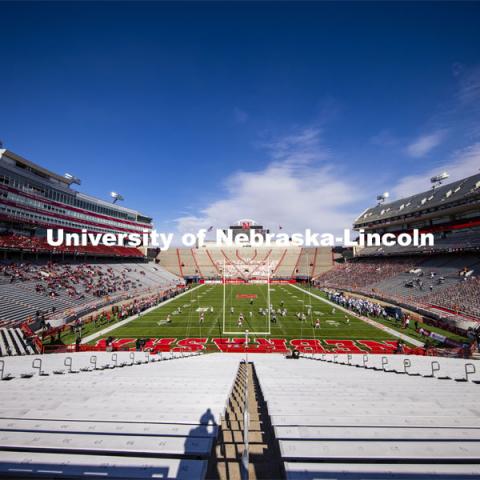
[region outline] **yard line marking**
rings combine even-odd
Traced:
[[[143,312],[139,314],[134,315],[128,318],[97,332],[82,339],[81,344],[84,344],[89,342],[129,323],[143,315],[161,307],[180,297],[190,293],[199,288],[203,285],[199,285],[180,294],[165,301],[158,305],[151,307]]]
[[[291,284],[290,286],[304,292],[321,301],[345,312],[352,316],[361,320],[368,324],[377,328],[396,337],[408,342],[416,346],[421,347],[423,346],[423,343],[402,333],[398,332],[375,321],[366,317],[357,314],[351,311],[324,298],[310,292],[295,285]]]

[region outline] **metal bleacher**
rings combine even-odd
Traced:
[[[59,312],[84,305],[99,299],[87,291],[82,284],[76,284],[77,295],[71,296],[63,288],[57,291],[58,295],[53,298],[46,293],[36,291],[36,285],[45,284],[44,280],[33,277],[25,280],[5,281],[10,277],[3,277],[0,283],[0,326],[15,326],[29,318],[34,318],[37,311],[50,312],[53,306]],[[153,263],[138,263],[132,262],[118,263],[98,262],[92,265],[105,275],[110,269],[118,280],[124,278],[130,281],[128,288],[122,290],[137,294],[151,290],[163,288],[177,284],[180,279],[160,266]],[[31,264],[28,268],[33,271],[40,271],[45,267],[43,263],[38,262]],[[80,264],[59,264],[56,269],[75,267]]]
[[[376,283],[370,284],[370,287],[377,291],[395,296],[412,297],[420,298],[428,295],[430,291],[434,292],[438,292],[444,289],[455,285],[464,281],[464,277],[459,275],[460,270],[464,268],[471,269],[475,271],[480,269],[480,256],[476,255],[464,255],[460,257],[452,256],[442,255],[437,257],[427,258],[415,266],[424,274],[420,278],[419,274],[404,272]],[[404,286],[409,282],[419,277],[424,285],[424,289],[419,289],[416,285],[414,288]],[[444,281],[439,284],[438,279],[443,276]],[[430,273],[434,273],[434,277],[430,278]]]
[[[94,355],[90,353],[81,353],[70,356],[63,354],[32,357],[13,357],[1,361],[2,372],[0,414],[0,476],[33,476],[37,478],[95,477],[122,478],[200,479],[205,477],[207,461],[213,446],[238,367],[238,358],[226,357],[219,362],[217,356],[176,353],[152,355],[139,352],[123,352],[113,353],[99,352]]]
[[[287,361],[277,355],[253,360],[284,463],[287,479],[395,479],[480,478],[480,411],[478,407],[478,396],[480,392],[480,363],[454,359],[434,359],[426,357],[380,356],[342,355],[317,355],[313,357]]]
[[[84,353],[27,357],[14,357],[0,360],[0,478],[75,478],[96,477],[121,478],[204,479],[207,475],[207,464],[222,443],[226,404],[240,391],[234,386],[244,358],[242,354],[161,353],[156,355],[140,352]],[[279,448],[278,465],[283,465],[285,478],[293,480],[381,480],[386,479],[417,480],[436,479],[453,480],[480,478],[480,409],[477,402],[480,389],[480,362],[460,359],[394,355],[340,355],[304,354],[297,361],[273,354],[248,354],[248,360],[253,366],[268,420]]]
[[[17,355],[26,355],[33,354],[34,352],[33,348],[25,338],[24,334],[20,328],[0,328],[0,357],[12,356]]]

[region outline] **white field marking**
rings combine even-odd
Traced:
[[[144,311],[139,314],[134,315],[106,328],[88,336],[82,339],[81,343],[83,344],[87,343],[116,329],[129,323],[143,315],[161,307],[180,297],[190,293],[194,290],[203,286],[199,285],[195,287],[165,301]]]
[[[339,322],[332,320],[328,320],[325,322],[335,327],[337,327],[341,324]]]
[[[388,333],[394,336],[410,343],[414,345],[419,347],[423,346],[423,343],[402,333],[396,331],[380,323],[366,317],[357,314],[351,311],[324,298],[312,293],[302,289],[295,285],[291,284],[290,286],[297,289],[305,292],[309,295],[320,300],[325,303],[343,311],[354,317],[359,319],[370,325]]]
[[[286,318],[279,315],[279,316],[277,319],[277,324],[285,337],[287,337],[288,336],[285,331],[284,325],[283,324],[282,319],[285,319],[286,321]],[[263,291],[264,290],[260,290],[262,294],[263,298],[265,298],[265,303],[267,303],[267,298]],[[272,323],[270,326],[270,333],[272,329]],[[268,317],[265,317],[267,320],[268,322]]]
[[[196,310],[196,312],[208,312],[210,309],[210,307],[198,307]]]

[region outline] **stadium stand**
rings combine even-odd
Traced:
[[[41,253],[57,255],[63,254],[97,256],[117,257],[126,258],[132,257],[135,258],[143,258],[144,254],[139,249],[130,247],[108,247],[100,245],[96,246],[83,246],[75,247],[65,246],[53,247],[48,244],[45,238],[24,236],[26,235],[6,234],[0,235],[0,250],[11,250],[17,252],[26,252],[36,254]]]
[[[6,149],[0,149],[0,249],[6,252],[11,250],[36,254],[43,253],[51,255],[60,254],[119,257],[144,257],[143,253],[138,248],[93,246],[73,247],[62,246],[53,248],[45,241],[45,229],[50,228],[63,229],[73,232],[86,231],[100,233],[137,233],[150,232],[152,228],[152,220],[136,211],[83,194],[73,189],[71,185],[82,183],[79,179],[71,175],[58,175]]]
[[[302,248],[293,246],[287,249],[286,248],[286,253],[280,265],[278,265],[276,270],[275,275],[280,278],[291,278],[296,264],[297,264]]]
[[[35,350],[33,346],[25,336],[20,328],[0,328],[0,357],[3,357],[17,355],[26,355],[35,353]]]
[[[474,365],[465,366],[465,362],[453,359],[442,359],[439,363],[433,362],[434,368],[440,368],[440,373],[432,372],[432,360],[422,357],[385,356],[380,357],[353,355],[324,356],[317,355],[309,359],[287,362],[279,356],[270,356],[253,360],[285,466],[286,478],[291,479],[413,478],[418,479],[449,478],[473,478],[478,476],[478,464],[480,457],[480,419],[476,410],[478,387],[472,381],[479,382],[478,372],[466,377],[466,371],[473,371]],[[435,376],[447,379],[437,380]]]
[[[217,278],[221,275],[218,267],[213,260],[209,251],[205,248],[197,248],[193,250],[193,251],[197,261],[199,268],[200,273],[202,277],[207,279],[212,278]]]
[[[360,292],[366,294],[379,294],[387,298],[431,306],[438,306],[456,312],[480,318],[479,304],[480,290],[477,276],[480,270],[480,256],[473,254],[453,253],[448,255],[393,257],[389,256],[368,258],[363,256],[356,261],[338,265],[334,269],[318,276],[315,281],[316,285],[323,288],[334,288]]]
[[[405,478],[419,479],[450,478],[458,480],[477,478],[480,461],[480,416],[477,406],[480,372],[478,362],[446,358],[436,359],[398,355],[302,355],[297,361],[280,355],[248,354],[250,374],[246,374],[243,354],[217,354],[201,355],[182,352],[152,354],[131,351],[110,353],[103,352],[8,358],[1,361],[0,448],[0,475],[42,478],[77,478],[96,475],[111,478],[178,478],[182,479],[233,478],[232,463],[247,457],[250,478],[300,479]],[[235,424],[242,424],[239,430],[229,430]],[[248,444],[242,436],[242,431],[248,433]],[[249,457],[241,455],[248,447]]]
[[[225,265],[226,276],[246,280],[252,280],[258,278],[266,278],[269,274],[272,278],[285,279],[291,279],[296,277],[306,279],[330,269],[333,263],[331,248],[302,248],[294,245],[286,247],[258,247],[248,246],[240,248],[228,247],[221,248],[212,246],[208,246],[192,249],[182,248],[160,252],[157,257],[157,263],[167,270],[179,276],[190,279],[218,279],[222,277],[222,273]]]
[[[435,185],[428,191],[387,203],[380,203],[362,213],[354,222],[354,229],[363,229],[365,233],[393,233],[397,235],[417,229],[422,233],[432,233],[435,241],[433,246],[375,246],[354,248],[354,259],[327,272],[315,276],[315,282],[318,286],[354,291],[422,309],[446,320],[464,324],[464,320],[480,322],[479,298],[480,294],[478,278],[480,270],[480,173],[470,177],[445,185]]]
[[[172,248],[162,252],[157,256],[156,260],[158,264],[166,270],[178,276],[182,276],[181,266],[179,262],[179,256],[176,248]]]
[[[71,263],[38,262],[11,262],[0,264],[0,325],[18,324],[29,319],[34,320],[41,316],[48,318],[61,315],[69,309],[78,308],[106,297],[111,299],[128,293],[131,296],[155,290],[173,288],[181,283],[179,278],[152,263],[137,263],[133,262],[117,263],[112,262],[72,264]]]
[[[0,150],[0,259],[0,327],[17,327],[24,322],[42,322],[44,328],[45,322],[74,320],[77,315],[102,306],[149,293],[156,293],[177,287],[184,283],[179,277],[153,263],[147,263],[143,249],[123,246],[109,247],[102,245],[67,246],[63,245],[55,247],[48,244],[46,238],[46,229],[63,229],[67,232],[118,233],[149,233],[152,229],[152,219],[134,210],[77,192],[72,186],[81,183],[80,179],[68,174],[62,176],[48,170],[4,148]]]
[[[196,358],[192,354],[166,353],[155,355],[130,352],[106,353],[100,352],[95,355],[80,353],[70,356],[63,354],[32,357],[14,357],[6,359],[2,367],[2,403],[0,407],[0,475],[33,475],[37,478],[76,478],[96,475],[121,478],[201,479],[205,477],[207,465],[238,367],[238,359],[226,356],[220,363],[216,356],[207,355]]]

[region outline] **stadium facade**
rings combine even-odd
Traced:
[[[429,190],[388,203],[380,203],[364,211],[354,222],[354,229],[362,229],[369,232],[385,233],[389,232],[394,233],[408,232],[417,229],[423,232],[431,232],[435,234],[435,246],[425,251],[432,252],[450,252],[454,250],[473,251],[480,249],[480,173],[445,185],[434,185]],[[370,247],[356,251],[360,255],[417,254],[426,253],[421,249],[396,247],[389,249]]]
[[[134,210],[81,193],[73,189],[72,185],[81,181],[69,174],[61,176],[6,149],[0,149],[0,244],[4,247],[10,245],[14,248],[25,244],[38,251],[40,244],[47,251],[44,241],[46,229],[64,229],[65,231],[78,232],[85,230],[98,233],[140,233],[152,230],[152,219]],[[106,254],[105,250],[98,249],[98,253]],[[89,249],[90,254],[95,253],[94,249]]]
[[[395,304],[420,314],[421,319],[446,328],[477,331],[480,317],[480,281],[478,275],[480,264],[480,173],[443,185],[436,177],[432,178],[432,187],[420,193],[386,203],[382,195],[378,204],[364,211],[354,222],[354,229],[380,234],[389,233],[396,235],[416,229],[423,233],[433,233],[434,245],[426,247],[419,247],[395,245],[390,247],[382,246],[355,248],[353,258],[316,278],[315,283],[320,288],[353,293]],[[449,176],[444,173],[442,180]]]

